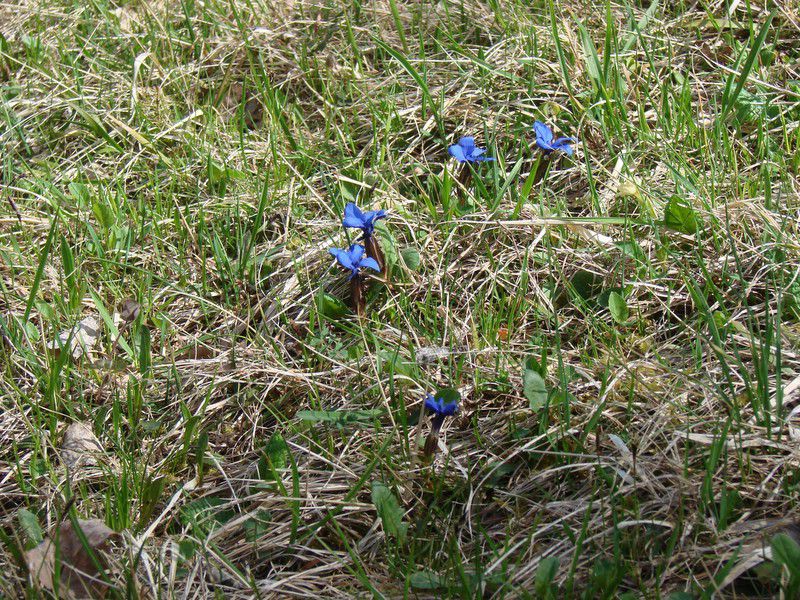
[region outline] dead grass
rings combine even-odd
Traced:
[[[6,535],[0,558],[2,594],[20,598],[29,581],[14,552],[33,545],[18,516],[24,506],[51,532],[73,496],[75,512],[125,531],[112,554],[111,579],[131,597],[538,597],[533,587],[544,559],[558,557],[557,597],[665,597],[676,590],[734,598],[778,595],[778,586],[748,584],[752,568],[770,558],[769,537],[796,529],[800,379],[796,306],[800,242],[797,227],[797,7],[780,6],[765,51],[744,89],[769,99],[769,117],[715,122],[735,54],[755,39],[766,12],[739,6],[728,21],[721,2],[657,9],[627,50],[621,48],[631,29],[626,6],[567,2],[555,14],[568,71],[563,74],[545,3],[484,4],[370,3],[195,3],[188,18],[179,2],[79,6],[49,2],[23,4],[0,21],[3,99],[0,256],[3,376],[0,382],[0,522]],[[423,259],[420,270],[398,268],[389,286],[375,285],[366,322],[326,322],[314,300],[321,290],[343,296],[345,288],[326,250],[346,243],[339,216],[343,203],[355,197],[392,210],[387,227],[398,248],[415,248]],[[58,362],[44,349],[48,341],[86,315],[110,314],[129,296],[142,304],[142,315],[121,336],[131,351],[117,345],[109,321],[90,360]],[[440,191],[453,170],[445,145],[472,134],[501,161],[476,171],[486,190],[467,185],[475,203],[464,213],[446,209]],[[457,386],[463,399],[459,415],[445,424],[432,465],[419,454],[429,422],[414,423],[426,391]],[[580,139],[576,160],[553,159],[543,179],[529,128],[537,117]],[[66,473],[60,437],[71,422],[88,422],[109,458]],[[372,480],[390,485],[410,527],[406,546],[387,535],[370,497]],[[522,390],[522,363],[547,348],[549,409],[532,412]],[[609,15],[615,47],[605,98],[596,88],[576,20],[582,20],[602,59]],[[264,446],[277,431],[286,441],[292,458],[277,482],[265,483],[257,468]],[[303,420],[297,411],[386,409],[378,419],[337,427]],[[674,194],[688,199],[701,225],[697,236],[665,229],[663,215]],[[630,322],[617,324],[596,297],[614,289],[625,294]],[[199,524],[185,513],[201,499],[214,501],[213,518]],[[429,590],[413,576],[431,571],[443,579]],[[68,280],[63,247],[71,248],[77,275]],[[531,171],[536,179],[530,197],[518,197]],[[385,50],[382,43],[408,58],[405,65]]]

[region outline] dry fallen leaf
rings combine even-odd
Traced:
[[[65,521],[59,526],[57,538],[60,560],[59,598],[104,598],[109,586],[102,581],[98,567],[83,544],[71,521]],[[26,552],[25,557],[31,578],[36,587],[53,592],[56,557],[56,545],[50,536],[34,548]],[[89,548],[94,551],[98,563],[105,565],[100,552],[107,550],[109,540],[118,534],[106,526],[102,520],[96,519],[83,520],[79,519],[78,524],[86,539]]]
[[[207,345],[200,342],[197,342],[185,348],[180,352],[175,355],[175,360],[206,360],[211,359],[217,356],[217,350]]]
[[[122,321],[128,324],[135,320],[138,316],[141,310],[141,305],[133,299],[128,298],[122,302],[119,309],[119,313]]]
[[[243,113],[245,126],[249,129],[256,129],[262,124],[264,113],[263,105],[257,96],[253,95],[252,91],[245,93],[244,86],[239,83],[232,83],[222,98],[219,108],[226,122],[233,120],[238,116],[241,103],[244,101]]]
[[[89,316],[80,321],[71,329],[63,331],[59,334],[57,339],[49,342],[47,346],[54,354],[57,360],[62,349],[68,349],[73,359],[77,360],[90,351],[96,344],[98,340],[100,329],[99,321],[96,318]]]
[[[70,425],[65,432],[61,449],[61,459],[71,473],[84,466],[93,466],[97,464],[98,458],[104,455],[103,449],[88,423],[77,422]]]

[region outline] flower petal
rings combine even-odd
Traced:
[[[474,137],[468,136],[460,138],[458,144],[463,150],[465,155],[468,157],[472,155],[475,147]]]
[[[442,402],[442,406],[440,414],[444,416],[450,416],[454,415],[457,410],[458,406],[457,402],[453,401],[446,404]]]
[[[572,156],[574,151],[570,144],[572,143],[572,138],[562,137],[564,138],[558,138],[553,144],[553,148],[557,150],[561,150],[570,156]]]
[[[353,268],[357,268],[365,251],[364,245],[356,244],[352,244],[348,250],[348,254],[351,261],[353,265]]]
[[[350,257],[349,252],[342,249],[336,248],[330,248],[329,253],[335,257],[338,263],[342,266],[347,269],[353,269],[353,264]]]
[[[467,159],[462,148],[457,143],[448,147],[449,154],[455,158],[460,162],[464,163]]]
[[[433,395],[429,393],[425,397],[425,407],[431,411],[436,412],[438,407],[438,405]]]
[[[554,137],[551,129],[544,123],[538,120],[534,122],[534,129],[536,137],[536,141],[539,146],[546,149],[552,149],[551,143]]]
[[[370,211],[365,211],[364,216],[365,231],[369,230],[370,234],[374,226],[374,222],[378,220],[387,216],[387,212],[384,210],[374,210]]]
[[[373,270],[380,273],[380,267],[378,263],[374,258],[370,257],[365,257],[361,259],[360,264],[361,268],[368,268]]]
[[[359,228],[363,227],[364,221],[364,216],[362,212],[355,203],[350,202],[345,205],[343,224],[346,227],[350,227]]]
[[[481,148],[474,148],[474,149],[471,154],[472,158],[476,160],[486,152],[486,150]]]
[[[349,215],[343,219],[342,223],[344,227],[355,228],[363,228],[364,225],[362,221],[355,216]]]

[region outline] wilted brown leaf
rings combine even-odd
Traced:
[[[65,432],[62,444],[61,459],[71,473],[83,466],[92,466],[97,464],[98,458],[104,454],[103,448],[87,423],[77,422],[70,425]]]
[[[119,308],[119,313],[121,318],[124,323],[129,324],[137,318],[141,310],[141,305],[133,299],[128,298],[122,301]]]
[[[80,321],[71,329],[63,331],[58,335],[58,338],[48,343],[47,347],[54,353],[56,359],[60,356],[60,352],[64,349],[68,350],[73,359],[77,360],[90,351],[96,344],[98,340],[100,331],[100,325],[96,318],[89,316]]]
[[[216,357],[218,352],[217,350],[207,345],[198,342],[187,347],[175,355],[175,360],[207,360]]]
[[[245,126],[249,129],[255,129],[259,127],[263,121],[263,114],[264,110],[261,101],[251,92],[245,93],[244,86],[239,83],[232,83],[228,89],[226,94],[222,97],[219,108],[221,113],[226,121],[230,121],[237,117],[240,106],[244,101],[243,113]]]
[[[70,521],[65,521],[59,526],[55,541],[50,536],[24,555],[32,581],[38,588],[54,592],[54,579],[56,560],[56,544],[58,545],[60,561],[59,598],[104,598],[109,586],[101,580],[101,572]],[[99,564],[105,568],[105,562],[99,552],[108,550],[108,541],[118,534],[106,526],[101,519],[79,520],[78,524]]]

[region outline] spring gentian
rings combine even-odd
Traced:
[[[459,395],[457,391],[452,389],[440,390],[436,395],[428,393],[425,398],[424,403],[425,408],[433,414],[431,430],[425,442],[424,449],[424,456],[431,457],[434,453],[438,445],[439,432],[446,417],[452,416],[457,412]]]
[[[575,143],[575,138],[569,137],[562,137],[554,139],[554,135],[551,129],[544,123],[540,121],[534,121],[534,127],[537,146],[546,153],[559,150],[565,152],[568,156],[573,156],[573,149],[570,144]]]
[[[353,244],[347,250],[336,248],[329,249],[329,253],[334,256],[339,264],[346,269],[350,270],[351,273],[348,279],[351,280],[361,275],[361,268],[368,268],[380,273],[381,269],[377,261],[373,258],[365,256],[365,247],[359,244]]]
[[[349,227],[361,229],[363,233],[363,240],[367,256],[373,259],[377,262],[380,271],[384,270],[385,261],[383,253],[378,242],[377,237],[373,235],[376,221],[387,217],[388,215],[386,210],[373,210],[363,211],[359,209],[355,203],[349,202],[345,207],[344,218],[342,222],[345,227]]]
[[[496,159],[484,155],[486,149],[476,148],[473,137],[462,137],[457,144],[451,145],[448,149],[449,154],[455,158],[460,163],[469,162],[492,161]]]
[[[425,398],[425,407],[437,417],[445,417],[454,415],[458,408],[458,404],[457,401],[445,402],[445,400],[440,398],[435,398],[433,394],[428,393]]]
[[[357,228],[362,229],[365,239],[370,237],[374,233],[375,222],[380,219],[385,218],[389,215],[386,210],[374,210],[362,211],[355,203],[349,202],[345,207],[343,223],[344,227]]]

